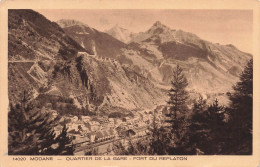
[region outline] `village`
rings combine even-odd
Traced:
[[[62,116],[60,120],[58,125],[54,127],[55,134],[58,135],[60,134],[64,125],[66,125],[68,134],[72,139],[72,144],[76,147],[92,146],[98,143],[101,143],[98,145],[102,145],[102,143],[107,143],[122,139],[129,138],[141,138],[151,134],[150,129],[155,122],[157,126],[162,126],[164,117],[162,111],[153,111],[145,110],[143,111],[135,111],[133,116],[128,116],[121,118],[110,118],[107,116],[99,116],[101,117],[93,116],[78,116],[68,115]],[[54,110],[51,110],[53,118],[58,117],[58,112]]]

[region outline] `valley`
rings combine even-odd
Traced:
[[[68,128],[68,135],[73,139],[72,143],[81,155],[93,154],[94,148],[103,145],[108,145],[114,142],[123,140],[127,144],[126,138],[145,138],[149,133],[149,129],[155,121],[159,127],[164,126],[165,116],[168,105],[168,95],[173,77],[173,71],[179,65],[183,70],[188,82],[187,90],[190,97],[187,101],[189,109],[192,108],[193,100],[201,97],[211,103],[217,98],[224,106],[229,104],[227,93],[232,91],[232,86],[237,82],[242,71],[253,55],[241,51],[232,45],[221,45],[204,40],[194,34],[180,30],[171,29],[159,21],[155,22],[146,32],[134,33],[117,26],[104,33],[76,20],[69,20],[63,19],[56,22],[52,22],[39,13],[32,10],[10,10],[8,18],[8,93],[10,104],[19,104],[25,89],[30,95],[30,101],[34,102],[34,106],[45,113],[50,113],[52,118],[60,117],[58,125],[54,127],[55,134],[59,135],[64,125]],[[111,150],[110,145],[105,148]]]

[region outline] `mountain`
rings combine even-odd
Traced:
[[[145,32],[141,32],[133,37],[131,42],[128,46],[128,50],[125,50],[124,54],[136,65],[140,68],[140,70],[148,76],[156,83],[169,84],[172,79],[171,72],[178,63],[184,70],[189,82],[189,90],[193,92],[199,92],[205,94],[213,94],[224,93],[231,89],[232,85],[238,80],[239,75],[249,59],[251,59],[252,55],[242,52],[232,45],[223,45],[215,44],[200,38],[196,35],[191,33],[172,29],[164,25],[159,21],[154,23],[150,29]]]
[[[9,10],[8,13],[8,69],[9,91],[9,99],[11,102],[17,100],[21,92],[26,89],[31,89],[37,94],[39,88],[45,86],[48,82],[48,78],[54,67],[56,61],[66,61],[75,58],[79,51],[86,51],[80,45],[67,35],[65,33],[56,23],[48,20],[40,14],[32,10]]]
[[[123,28],[117,25],[116,25],[110,29],[104,32],[119,40],[120,41],[121,41],[127,44],[128,43],[132,40],[132,38],[134,35],[135,34],[131,32],[126,29]]]
[[[91,54],[93,55],[97,55],[100,57],[106,57],[115,58],[116,56],[121,54],[121,49],[125,47],[126,45],[122,42],[112,37],[106,33],[102,32],[101,32],[82,23],[76,22],[78,21],[68,20],[63,20],[65,19],[57,21],[58,24],[63,27],[63,30],[83,47]],[[72,23],[78,23],[76,24],[70,24]]]
[[[80,24],[76,21],[72,21],[62,24],[64,30],[56,23],[50,21],[40,14],[32,10],[9,10],[8,27],[9,36],[8,61],[9,99],[11,103],[17,103],[21,97],[23,90],[29,90],[32,95],[32,98],[40,101],[40,106],[44,106],[48,101],[52,103],[56,101],[53,105],[63,112],[62,106],[70,107],[71,100],[67,98],[72,99],[73,104],[79,108],[86,108],[93,112],[102,112],[106,114],[115,111],[128,111],[136,109],[151,108],[156,104],[160,104],[164,102],[164,90],[157,89],[149,79],[124,66],[118,61],[112,58],[117,56],[117,53],[122,53],[121,48],[125,48],[125,44],[107,34],[98,31],[85,25]],[[75,41],[83,40],[83,47]],[[96,49],[91,48],[86,46],[94,46]],[[70,36],[74,36],[73,40]]]
[[[8,62],[9,98],[10,102],[17,102],[23,90],[30,89],[34,99],[45,97],[45,101],[54,96],[57,102],[56,107],[72,101],[66,98],[72,99],[73,104],[79,108],[87,108],[93,112],[102,112],[106,114],[115,111],[121,112],[142,109],[151,109],[165,104],[172,77],[172,70],[178,64],[183,68],[189,82],[189,89],[191,96],[203,95],[205,98],[212,99],[218,96],[225,101],[225,94],[238,79],[239,74],[252,55],[239,51],[234,45],[220,45],[206,41],[191,33],[172,29],[159,22],[154,23],[147,31],[133,35],[129,44],[124,43],[108,34],[97,30],[75,20],[61,20],[56,23],[50,21],[40,14],[32,10],[9,10],[8,21]]]
[[[231,89],[233,84],[236,83],[241,72],[248,60],[252,58],[252,55],[243,52],[239,50],[234,46],[230,44],[226,45],[215,44],[200,38],[196,35],[185,31],[172,29],[158,21],[157,21],[147,31],[131,35],[131,41],[127,44],[120,47],[112,47],[112,48],[117,50],[117,54],[105,54],[97,53],[96,56],[111,58],[116,60],[124,67],[135,72],[151,81],[157,88],[166,91],[170,88],[170,83],[172,79],[171,73],[174,67],[178,64],[183,68],[189,82],[189,91],[203,96],[212,100],[217,97],[226,102],[227,100],[225,93]],[[72,30],[67,28],[64,29],[66,33],[79,42],[80,41],[74,30]],[[112,50],[110,45],[103,45],[98,47],[102,50]],[[106,40],[107,44],[113,44],[116,39],[111,36]],[[106,34],[95,30],[99,34],[98,39],[105,39]],[[88,35],[87,40],[97,41],[97,36],[93,36]],[[117,32],[122,31],[118,25],[113,28]],[[77,33],[81,33],[85,32],[78,29]],[[84,41],[84,35],[79,38]]]
[[[49,21],[43,16],[37,13],[32,10],[10,10],[8,17],[8,42],[9,60],[34,60],[38,58],[45,59],[53,59],[59,57],[62,59],[68,59],[79,50],[83,51],[85,50],[76,42],[73,39],[66,35],[61,27],[59,27],[57,23]]]

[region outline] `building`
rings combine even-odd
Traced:
[[[95,137],[95,141],[97,142],[101,142],[113,139],[114,137],[115,139],[115,135],[113,130],[111,129],[109,130],[105,130],[96,132]]]
[[[90,121],[91,117],[87,116],[82,116],[82,121],[86,123]]]
[[[96,133],[94,132],[89,132],[87,135],[87,136],[90,140],[90,143],[94,143],[96,138]]]
[[[100,123],[96,121],[91,121],[85,124],[87,125],[87,126],[90,130],[91,131],[98,131],[100,128]]]
[[[72,121],[74,122],[78,121],[78,117],[77,116],[73,116],[75,117],[72,117]]]

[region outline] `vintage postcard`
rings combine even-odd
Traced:
[[[260,165],[259,148],[259,94],[260,40],[260,1],[254,0],[202,1],[168,1],[126,1],[111,0],[105,1],[46,1],[6,0],[1,3],[1,79],[1,145],[0,166],[104,166],[108,167],[141,166],[229,166],[256,167]]]

